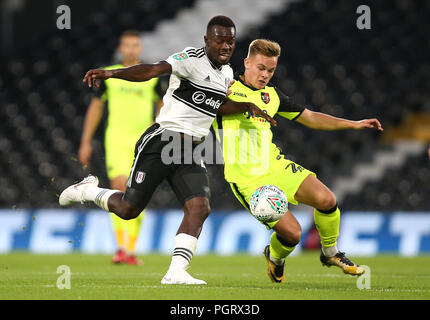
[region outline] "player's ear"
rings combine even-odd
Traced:
[[[247,68],[248,68],[249,64],[249,58],[245,58],[244,61],[244,67]]]

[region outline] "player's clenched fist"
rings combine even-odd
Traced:
[[[89,87],[96,86],[94,87],[99,87],[100,85],[100,80],[105,80],[109,78],[114,74],[111,70],[95,69],[93,70],[89,70],[86,74],[83,79],[83,82],[87,82]]]

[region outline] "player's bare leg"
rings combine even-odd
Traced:
[[[198,238],[201,232],[204,222],[210,213],[210,207],[209,200],[205,197],[195,197],[185,202],[184,207],[184,217],[178,230],[177,234],[184,233],[191,235]]]
[[[205,281],[193,278],[186,270],[188,268],[196,248],[198,238],[201,232],[204,223],[210,212],[209,200],[205,197],[195,197],[185,202],[184,207],[184,217],[176,235],[174,249],[170,266],[166,274],[160,283],[165,284],[206,284]]]
[[[270,245],[266,245],[264,252],[267,263],[267,273],[272,282],[280,283],[285,282],[284,265],[285,267],[285,259],[294,249],[300,240],[301,234],[301,226],[289,210],[288,210],[286,214],[279,220],[273,228],[274,231],[271,237]]]
[[[340,211],[337,205],[337,201],[335,196],[330,189],[314,176],[310,174],[300,186],[295,195],[295,199],[299,202],[314,207],[314,216],[315,224],[321,237],[322,250],[320,258],[323,265],[330,266],[334,265],[340,267],[345,273],[353,275],[359,275],[363,273],[364,269],[347,258],[344,253],[339,251],[337,247],[337,239],[339,234],[340,218]]]

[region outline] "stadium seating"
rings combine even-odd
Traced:
[[[430,186],[428,182],[430,178],[429,158],[424,154],[419,156],[409,157],[403,167],[395,170],[388,169],[381,180],[367,183],[363,188],[363,192],[359,194],[349,194],[344,201],[346,210],[365,210],[398,211],[400,207],[401,210],[416,211],[423,211],[428,210],[428,196],[430,193]]]
[[[355,24],[358,15],[354,12],[360,3],[356,1],[304,1],[291,4],[287,11],[272,17],[264,27],[252,31],[241,43],[247,44],[257,37],[273,39],[281,44],[283,52],[274,82],[298,102],[309,105],[311,109],[356,120],[372,117],[380,119],[385,129],[398,125],[407,114],[420,111],[430,112],[428,89],[430,69],[425,52],[429,51],[429,43],[425,40],[423,32],[430,31],[424,20],[429,10],[428,3],[424,9],[418,1],[398,1],[394,3],[386,1],[372,2],[372,30],[359,31]],[[330,186],[336,176],[350,174],[354,163],[358,161],[368,161],[375,150],[391,147],[380,142],[379,133],[370,131],[317,132],[283,120],[275,130],[275,139],[289,157],[318,173],[320,179]],[[352,207],[370,210],[378,205],[375,199],[358,194],[343,201],[343,207],[348,208]],[[397,204],[396,209],[418,209],[430,204],[424,197],[419,205]],[[241,66],[241,59],[246,53],[246,46],[242,45],[234,57],[234,66]],[[380,183],[374,197],[385,192],[384,184]],[[411,173],[410,182],[419,177]],[[420,165],[429,167],[424,161]],[[412,182],[412,188],[418,188]]]
[[[417,1],[372,1],[372,30],[358,30],[355,23],[358,16],[355,11],[359,1],[331,1],[294,1],[284,12],[280,12],[268,19],[264,25],[249,31],[247,36],[238,41],[232,64],[236,71],[242,67],[249,43],[259,36],[280,42],[283,50],[274,83],[297,101],[314,110],[356,120],[376,116],[386,128],[398,125],[405,116],[413,112],[430,112],[430,65],[428,61],[430,25],[427,23],[430,3]],[[125,29],[151,30],[160,20],[172,18],[181,7],[192,6],[195,1],[140,1],[140,6],[131,10],[125,6],[113,7],[92,15],[90,19],[73,27],[69,32],[47,32],[30,40],[24,50],[17,51],[7,64],[1,62],[0,84],[1,126],[0,145],[2,174],[0,178],[0,207],[57,207],[57,195],[72,182],[91,172],[101,177],[101,184],[107,185],[104,167],[102,130],[98,131],[93,160],[91,168],[82,168],[77,161],[77,152],[86,108],[93,94],[81,84],[82,75],[90,68],[110,64],[119,34]],[[287,157],[316,172],[321,180],[330,186],[336,176],[349,174],[354,163],[368,159],[375,150],[391,147],[381,142],[379,133],[372,131],[325,132],[312,130],[284,119],[278,119],[279,125],[274,130],[274,141],[280,146]],[[430,206],[428,183],[430,172],[428,161],[423,157],[412,158],[399,172],[387,171],[381,181],[370,183],[358,194],[347,195],[342,206],[349,209],[383,210],[387,209],[420,210]],[[209,166],[212,190],[212,207],[219,209],[241,208],[222,178],[222,166]],[[158,208],[179,205],[167,185],[162,184],[149,205]]]

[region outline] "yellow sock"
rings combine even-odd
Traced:
[[[126,248],[128,253],[134,253],[140,229],[140,227],[144,218],[145,213],[143,210],[142,212],[137,218],[130,220],[126,221],[126,227],[128,239],[128,242]]]
[[[290,247],[286,246],[280,242],[276,234],[276,232],[273,232],[271,236],[270,247],[270,256],[274,259],[280,261],[285,258],[294,250],[296,246],[294,246]]]
[[[116,214],[111,213],[112,220],[112,224],[117,244],[117,247],[120,249],[125,250],[127,245],[128,240],[126,239],[127,237],[127,232],[125,223],[123,223],[127,220],[124,220],[115,215]]]
[[[322,246],[327,247],[334,247],[337,243],[337,239],[339,235],[340,219],[340,210],[337,206],[336,208],[337,209],[330,213],[323,213],[316,209],[314,211],[314,221],[320,236]]]

